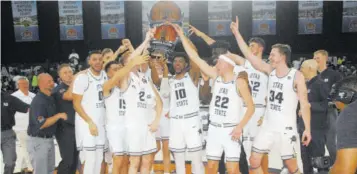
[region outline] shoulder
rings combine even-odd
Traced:
[[[34,98],[36,95],[35,93],[29,92],[30,97]]]
[[[294,79],[295,83],[305,83],[305,79],[303,75],[299,70],[293,69],[291,70],[293,71],[292,74],[294,75]]]
[[[10,95],[17,97],[21,94],[20,93],[19,90],[14,92]]]

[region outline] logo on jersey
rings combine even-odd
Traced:
[[[145,85],[147,82],[148,81],[144,78],[143,77],[142,81]]]
[[[324,79],[324,82],[328,82],[329,81],[326,77],[326,79]]]
[[[290,80],[291,78],[291,76],[288,76],[287,79]]]
[[[97,90],[101,90],[102,89],[102,85],[100,84],[97,85]]]
[[[135,85],[132,85],[132,88],[136,89]]]
[[[4,102],[3,105],[4,106],[6,106],[7,108],[8,105],[9,104]]]
[[[147,96],[147,99],[151,99],[152,97],[149,93]]]

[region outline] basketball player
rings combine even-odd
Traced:
[[[123,162],[128,160],[125,155],[126,151],[126,147],[125,138],[126,135],[125,130],[125,118],[124,120],[125,112],[125,102],[123,98],[122,94],[119,88],[120,81],[125,75],[129,74],[132,68],[143,63],[149,58],[140,56],[139,57],[132,59],[128,65],[119,70],[119,65],[114,61],[108,62],[105,68],[105,70],[107,73],[109,80],[104,83],[103,88],[103,94],[105,98],[106,110],[106,124],[107,138],[108,136],[110,150],[113,155],[113,167],[112,174],[119,174],[120,168],[125,168],[125,166],[121,166]],[[123,173],[127,173],[127,171],[122,171]]]
[[[261,125],[263,120],[263,116],[265,112],[266,101],[268,80],[268,76],[254,68],[249,61],[238,55],[230,53],[229,52],[226,56],[232,59],[238,66],[234,67],[236,71],[242,70],[247,72],[249,78],[253,100],[255,106],[255,110],[254,114],[247,124],[244,128],[243,135],[243,144],[244,150],[246,154],[247,160],[250,156],[251,149],[252,143]],[[256,37],[249,39],[249,47],[252,53],[259,58],[262,59],[263,53],[265,47],[265,43],[263,39]],[[216,41],[204,33],[200,31],[196,28],[190,25],[190,29],[191,33],[195,33],[199,37],[203,39],[208,45],[212,45],[213,48],[216,42]],[[269,156],[264,154],[262,162],[262,169],[265,174],[269,174],[268,169],[269,167],[268,162]],[[244,111],[246,111],[247,107],[244,107]],[[245,161],[244,160],[239,162],[241,163]],[[243,170],[242,173],[245,173],[243,168]],[[242,164],[240,167],[244,167]],[[245,172],[248,173],[248,171]]]
[[[248,75],[250,83],[253,100],[256,108],[253,116],[249,121],[247,126],[245,126],[243,133],[243,142],[245,150],[247,154],[247,158],[249,158],[251,153],[252,144],[260,128],[263,121],[263,117],[265,112],[267,94],[268,82],[268,77],[266,74],[255,69],[249,61],[240,56],[235,54],[230,53],[226,55],[233,60],[237,64],[243,66]],[[265,46],[265,42],[260,38],[251,38],[249,41],[249,47],[251,52],[258,58],[262,60],[263,51]],[[264,154],[262,162],[262,169],[264,174],[268,174],[268,167],[269,169],[268,160],[269,159],[267,154]],[[246,110],[246,107],[243,108]]]
[[[210,126],[208,132],[206,151],[208,162],[208,173],[216,174],[218,170],[218,164],[224,150],[226,155],[225,157],[228,173],[240,173],[239,171],[240,145],[239,140],[242,133],[242,130],[247,123],[254,112],[254,106],[252,97],[249,90],[247,73],[241,72],[240,75],[245,74],[245,78],[235,76],[233,71],[235,64],[231,59],[223,55],[219,56],[217,63],[215,68],[209,66],[205,61],[201,59],[195,51],[190,48],[181,28],[176,25],[175,28],[179,34],[185,49],[191,59],[199,66],[203,73],[209,76],[210,78],[215,79],[213,89],[213,100],[211,100],[210,109]],[[240,115],[243,109],[243,101],[247,106],[247,111],[241,121]]]
[[[138,72],[141,67],[135,66],[128,76],[123,78],[120,83],[120,90],[123,91],[123,95],[126,105],[125,117],[126,133],[126,140],[128,144],[127,149],[129,156],[130,154],[129,161],[130,161],[129,174],[136,174],[140,166],[140,172],[145,174],[149,173],[153,162],[152,153],[156,152],[156,144],[154,132],[156,131],[159,124],[162,108],[162,101],[157,91],[150,80]],[[154,36],[155,28],[147,32],[144,42],[127,58],[123,59],[124,67],[134,57],[140,55],[148,45],[150,40]],[[155,106],[155,118],[153,118],[152,110],[151,106]],[[141,161],[141,167],[140,164],[140,159]]]
[[[277,44],[273,45],[269,58],[270,64],[264,62],[252,53],[248,46],[245,42],[239,31],[238,22],[238,17],[236,17],[236,22],[232,22],[231,27],[239,46],[244,55],[254,68],[269,75],[268,89],[269,93],[269,98],[267,102],[267,109],[265,115],[265,122],[256,137],[253,144],[250,160],[251,169],[252,173],[263,173],[260,167],[263,155],[264,154],[269,153],[273,145],[279,146],[281,156],[290,173],[300,173],[297,165],[296,154],[294,147],[297,137],[297,126],[296,111],[298,102],[300,102],[302,116],[305,126],[305,130],[302,136],[302,143],[306,146],[310,143],[311,139],[310,128],[310,105],[307,99],[307,90],[304,77],[300,72],[292,68],[290,69],[287,65],[290,59],[291,53],[290,45]]]
[[[83,173],[88,174],[96,174],[100,173],[102,160],[103,160],[103,155],[105,139],[105,133],[104,124],[105,110],[103,96],[102,85],[107,79],[104,71],[102,71],[102,66],[103,62],[101,52],[99,51],[93,51],[89,53],[88,60],[90,67],[87,72],[79,75],[75,79],[73,89],[73,102],[76,113],[75,120],[75,128],[77,149],[80,151],[80,158],[81,162],[84,166]]]
[[[164,171],[164,174],[170,173],[170,166],[171,162],[170,160],[169,141],[170,129],[169,125],[170,121],[166,115],[169,110],[169,98],[170,88],[168,84],[168,76],[169,72],[166,59],[165,59],[163,54],[159,53],[153,53],[151,56],[150,66],[151,70],[151,79],[155,85],[159,90],[160,95],[163,102],[163,109],[162,113],[159,127],[156,133],[156,139],[157,147],[158,151],[162,150]],[[162,144],[162,149],[161,148],[161,142]]]
[[[175,72],[175,74],[169,82],[170,88],[170,108],[169,112],[170,122],[170,134],[169,149],[173,152],[174,156],[177,174],[185,174],[185,154],[186,150],[191,153],[193,173],[198,174],[203,174],[204,172],[201,150],[202,150],[201,128],[201,121],[199,115],[199,109],[198,82],[200,73],[196,71],[199,69],[194,63],[191,63],[191,69],[188,68],[189,60],[188,56],[184,53],[174,53],[173,65]],[[195,49],[192,43],[188,44]]]

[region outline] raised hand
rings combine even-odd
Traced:
[[[235,22],[231,22],[230,27],[231,30],[233,34],[238,34],[239,32],[239,19],[237,15],[236,17],[236,21]]]
[[[195,34],[199,37],[201,37],[202,33],[202,32],[193,26],[191,25],[189,25],[189,29],[188,33],[189,31],[189,36],[192,36],[190,35]]]
[[[182,36],[184,36],[184,32],[182,28],[182,27],[179,26],[179,25],[171,23],[169,23],[175,30],[177,34],[181,37]]]
[[[152,28],[151,28],[147,31],[145,40],[148,41],[152,39],[153,37],[154,39],[154,35],[156,31],[156,27]]]
[[[135,65],[139,65],[147,63],[149,61],[150,57],[149,55],[145,54],[146,55],[141,55],[136,57],[131,60],[134,66]]]
[[[130,48],[125,45],[128,43],[124,44],[124,41],[123,43],[122,41],[123,45],[121,45],[118,49],[119,53],[122,53],[128,49]],[[129,40],[129,42],[129,47],[131,44]]]

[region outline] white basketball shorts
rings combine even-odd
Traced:
[[[190,152],[194,152],[202,150],[202,140],[201,136],[202,132],[199,118],[200,117],[196,116],[195,117],[187,118],[170,118],[170,134],[169,147],[170,151],[174,152],[175,153],[181,153],[186,151]]]
[[[272,131],[268,129],[263,126],[256,137],[253,143],[252,150],[252,152],[260,153],[265,154],[269,153],[273,146],[277,146],[280,150],[280,154],[283,161],[284,160],[290,159],[296,157],[297,149],[297,145],[298,140],[297,140],[299,137],[297,131],[290,128],[284,130],[280,132]]]
[[[108,142],[109,143],[108,147],[109,147],[111,153],[116,156],[120,156],[125,155],[127,150],[126,149],[127,146],[125,141],[126,133],[125,125],[119,125],[121,124],[114,126],[106,126]]]
[[[243,129],[243,141],[248,141],[246,140],[253,141],[254,141],[254,138],[258,133],[261,126],[258,126],[258,121],[264,116],[265,112],[265,108],[256,108],[254,113],[250,120],[249,121],[245,126]],[[244,108],[244,113],[246,112],[247,108]]]
[[[157,151],[156,139],[155,138],[155,133],[149,131],[149,129],[148,125],[144,125],[138,126],[132,125],[128,126],[127,124],[126,128],[126,132],[127,154],[131,156],[140,156],[149,154],[153,153]]]
[[[210,124],[209,126],[207,139],[206,150],[206,155],[208,160],[212,160],[219,161],[221,160],[222,153],[225,152],[225,161],[228,162],[239,162],[241,150],[241,146],[240,141],[233,141],[232,138],[231,133],[235,127],[234,125],[225,127],[223,125],[217,124],[219,125],[215,124],[214,125]]]
[[[159,127],[156,133],[156,140],[169,140],[170,132],[170,119],[164,116],[166,115],[164,114],[161,116],[160,123]]]
[[[104,125],[98,124],[96,123],[97,128],[98,132],[98,136],[94,136],[90,134],[89,125],[82,119],[80,118],[75,120],[75,130],[77,149],[79,151],[85,150],[88,151],[94,151],[97,149],[104,149],[106,138]]]

